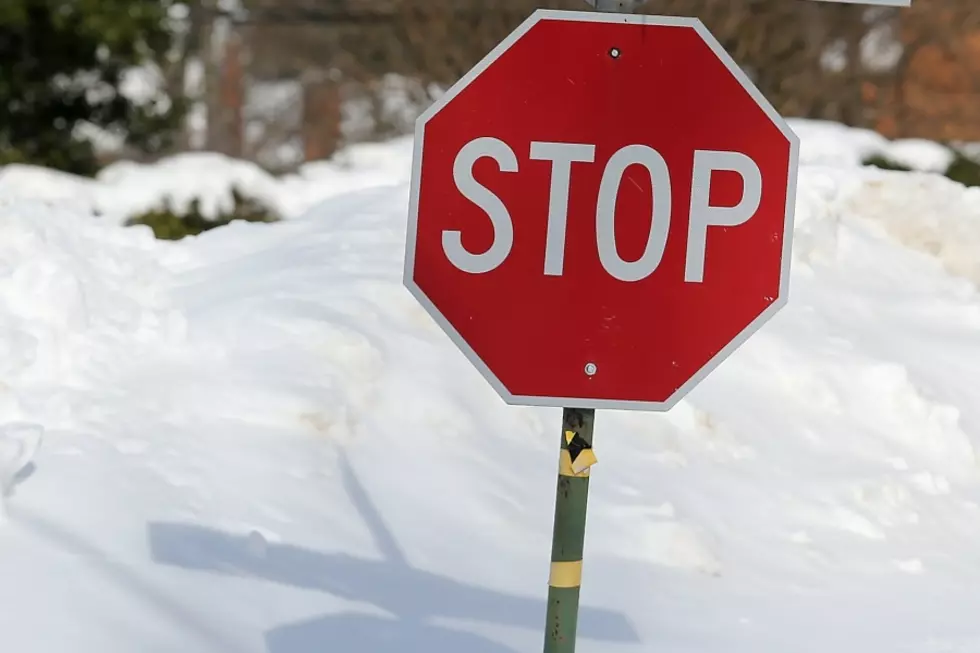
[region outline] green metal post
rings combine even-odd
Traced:
[[[563,412],[563,421],[554,523],[544,653],[574,653],[575,649],[589,482],[589,468],[582,470],[579,458],[591,456],[593,434],[594,410],[565,408]],[[577,464],[573,467],[573,459]]]
[[[594,409],[563,408],[563,421],[554,523],[544,649],[544,653],[575,653],[589,483],[589,467],[596,461],[592,452]],[[630,12],[639,4],[640,0],[586,0],[599,12]]]

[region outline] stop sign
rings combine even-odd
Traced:
[[[405,285],[509,404],[666,410],[786,303],[798,149],[796,135],[697,19],[538,10],[418,119],[405,266]]]

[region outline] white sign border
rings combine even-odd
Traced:
[[[786,304],[789,292],[800,141],[783,117],[773,107],[699,19],[690,17],[677,17],[539,9],[532,14],[429,107],[416,121],[403,278],[404,285],[466,357],[509,406],[570,407],[588,409],[636,410],[662,412],[670,410]],[[617,23],[685,27],[694,29],[787,139],[790,147],[780,285],[779,294],[775,301],[682,385],[664,402],[626,401],[567,397],[544,397],[515,395],[509,391],[413,280],[424,135],[426,124],[533,27],[543,20],[574,22]]]
[[[856,4],[876,6],[895,7],[911,7],[911,0],[813,0],[813,1],[833,3],[850,4]]]

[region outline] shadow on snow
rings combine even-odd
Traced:
[[[148,526],[149,546],[154,562],[204,572],[254,578],[294,587],[319,591],[350,600],[368,602],[390,613],[394,618],[354,613],[331,615],[278,627],[265,634],[268,653],[310,653],[328,650],[338,653],[402,653],[408,651],[486,653],[514,653],[510,649],[482,637],[430,623],[433,618],[455,618],[543,631],[545,601],[468,585],[447,577],[411,567],[345,458],[341,459],[343,481],[350,499],[366,523],[383,554],[383,560],[371,560],[343,554],[326,554],[287,544],[266,544],[261,552],[255,551],[248,538],[194,525],[153,521]],[[583,607],[580,612],[578,633],[583,637],[615,642],[638,642],[637,634],[624,615],[607,610]]]

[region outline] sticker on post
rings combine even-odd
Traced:
[[[591,445],[575,431],[567,430],[565,434],[566,443],[572,472],[576,475],[583,475],[592,466],[598,462]]]

